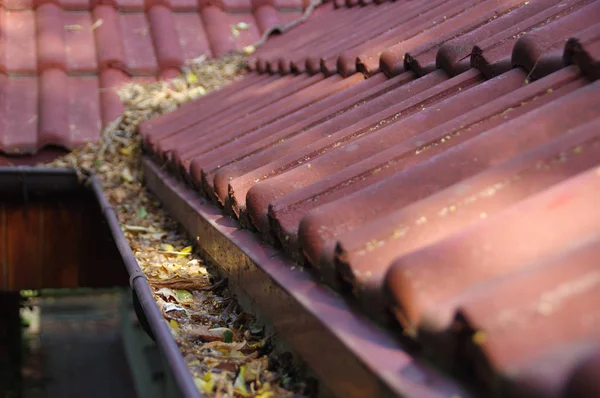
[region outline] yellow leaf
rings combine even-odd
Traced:
[[[271,390],[271,386],[269,382],[265,382],[262,386],[257,392],[257,394],[256,398],[269,398],[273,396],[273,392]]]
[[[164,247],[164,251],[172,252],[176,250],[175,249],[173,245],[169,244],[166,244],[162,247]]]
[[[244,377],[244,373],[246,368],[246,365],[242,365],[240,368],[238,375],[235,380],[234,383],[233,388],[234,386],[234,391],[241,395],[241,396],[245,397],[249,396],[249,393],[246,386],[246,382]]]
[[[202,379],[196,377],[194,380],[196,386],[199,390],[204,392],[208,394],[210,394],[214,388],[214,381],[212,380],[208,382]]]
[[[198,77],[197,76],[194,72],[191,71],[187,73],[186,78],[188,84],[192,84],[198,81]]]
[[[199,390],[209,394],[213,391],[215,385],[215,381],[212,378],[212,374],[213,373],[209,372],[205,374],[203,378],[195,377],[194,380],[196,386]]]
[[[169,322],[169,324],[173,329],[178,330],[179,330],[179,326],[177,322],[173,319],[172,318]]]
[[[191,253],[192,249],[192,246],[188,246],[181,249],[177,258],[184,258]]]
[[[133,152],[133,146],[128,146],[120,149],[120,153],[125,156],[131,156]]]

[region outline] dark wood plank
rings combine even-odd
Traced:
[[[43,265],[42,246],[43,232],[42,228],[43,222],[43,215],[40,207],[34,204],[24,204],[18,205],[6,204],[6,245],[8,276],[8,288],[12,290],[33,289],[43,288]]]
[[[43,214],[42,236],[43,272],[43,287],[48,288],[73,288],[78,286],[78,277],[82,235],[81,225],[82,217],[81,206],[77,203],[54,202],[42,204]]]
[[[0,203],[0,290],[4,291],[8,289],[8,281],[7,277],[8,269],[7,262],[6,229],[6,220],[5,207],[4,203]]]

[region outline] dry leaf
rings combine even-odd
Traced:
[[[65,30],[70,31],[80,31],[84,28],[80,25],[74,24],[76,25],[65,25],[64,28]]]
[[[93,32],[95,30],[103,24],[103,20],[102,19],[98,19],[91,25],[90,30],[91,31]]]

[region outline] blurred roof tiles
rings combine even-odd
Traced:
[[[235,49],[240,49],[256,41],[265,30],[299,16],[303,6],[302,2],[293,0],[255,2],[239,0],[221,2],[202,2],[186,0],[143,1],[139,0],[98,1],[78,0],[44,1],[18,0],[1,0],[0,5],[0,153],[15,155],[33,154],[48,145],[72,149],[100,136],[101,127],[114,119],[122,109],[113,88],[127,80],[164,78],[175,76],[185,61],[201,56],[218,56]],[[249,29],[239,31],[239,37],[232,38],[232,27],[240,22],[248,23]]]
[[[600,2],[591,0],[427,1],[364,2],[350,0],[323,3],[306,22],[280,36],[273,36],[251,56],[248,75],[230,86],[141,125],[146,151],[159,163],[268,242],[279,246],[294,260],[309,267],[327,283],[352,297],[372,316],[390,323],[419,343],[439,364],[455,370],[475,373],[479,388],[505,396],[586,397],[597,391],[600,324],[595,304],[600,296],[600,270],[597,259],[600,242],[600,213],[595,209],[600,188],[600,45]]]

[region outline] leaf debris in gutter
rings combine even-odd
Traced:
[[[141,269],[145,272],[158,306],[167,322],[200,391],[207,396],[222,397],[251,397],[264,398],[312,395],[308,384],[298,379],[288,355],[276,355],[271,352],[271,339],[247,312],[243,312],[226,285],[192,248],[192,244],[176,221],[170,218],[159,202],[144,186],[141,164],[141,139],[137,134],[137,127],[142,122],[175,109],[187,102],[228,84],[242,75],[246,64],[246,55],[232,52],[218,59],[208,60],[201,57],[189,63],[178,77],[172,80],[146,84],[133,83],[123,86],[118,93],[125,106],[125,112],[104,130],[102,139],[70,153],[45,166],[75,168],[82,180],[93,173],[99,179]]]

